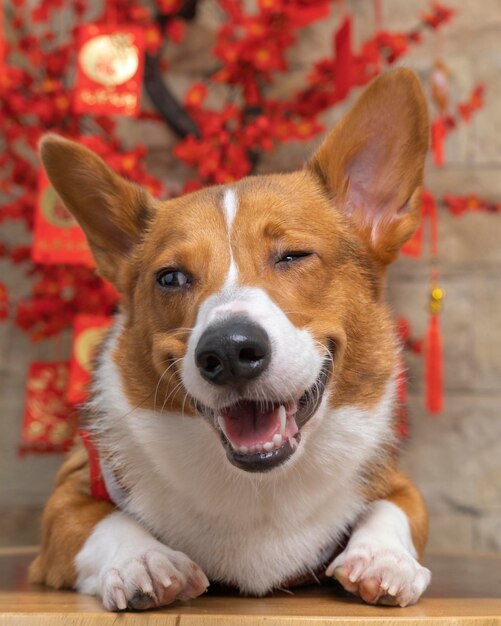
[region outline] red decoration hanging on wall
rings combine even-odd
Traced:
[[[349,15],[343,21],[338,31],[336,32],[334,40],[335,54],[334,68],[335,86],[335,97],[341,100],[347,97],[348,94],[355,83],[354,78],[354,58],[351,43],[351,33],[352,21]]]
[[[102,25],[92,24],[80,28],[78,36],[78,59],[77,76],[72,107],[76,113],[109,114],[117,114],[129,116],[138,116],[140,109],[140,97],[143,79],[145,43],[143,29],[134,26]]]
[[[430,81],[432,99],[438,111],[438,117],[432,122],[431,129],[431,144],[435,165],[440,166],[444,165],[444,143],[447,131],[445,118],[449,109],[449,93],[450,71],[441,59],[435,61],[431,74]],[[439,39],[440,35],[438,33],[435,38]]]
[[[443,294],[442,290],[437,286],[431,289],[430,317],[425,340],[425,388],[426,392],[425,396],[427,409],[429,413],[434,414],[440,413],[443,409],[443,367],[442,342],[439,313]]]
[[[77,427],[78,415],[67,401],[66,396],[69,368],[68,363],[64,361],[57,362],[32,362],[28,374],[25,410],[22,423],[21,440],[19,450],[21,454],[28,452],[59,452],[66,451],[73,441]]]
[[[403,247],[402,252],[416,258],[421,257],[423,250],[423,241],[426,228],[429,236],[431,260],[434,266],[431,273],[430,302],[430,314],[428,327],[423,347],[424,354],[425,382],[425,400],[428,411],[433,414],[440,413],[443,408],[443,351],[439,316],[441,309],[444,292],[439,286],[439,276],[437,267],[438,257],[438,211],[434,197],[428,190],[424,190],[422,195],[421,208],[421,222],[415,234],[407,244]]]
[[[431,274],[430,305],[430,313],[429,322],[424,344],[425,370],[425,398],[428,411],[432,414],[440,413],[443,408],[443,352],[440,322],[440,316],[444,292],[439,286],[439,275],[437,266],[438,258],[438,213],[436,204],[430,193],[426,206],[425,217],[429,219],[430,237],[430,249],[432,261],[434,265]]]
[[[44,170],[40,168],[38,178],[38,196],[35,214],[33,238],[31,253],[32,260],[37,263],[50,265],[54,264],[83,265],[90,267],[94,267],[94,262],[83,232],[74,218],[64,205],[49,182]]]
[[[70,372],[67,396],[68,402],[74,405],[83,403],[87,398],[87,387],[90,381],[91,375],[92,362],[95,357],[96,351],[112,321],[112,318],[100,316],[86,315],[79,315],[75,317],[72,347],[72,355],[70,363]]]
[[[432,122],[431,129],[431,144],[435,165],[440,166],[444,165],[444,142],[446,135],[446,131],[443,119],[439,118]]]

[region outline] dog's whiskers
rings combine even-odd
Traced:
[[[180,380],[173,388],[170,392],[165,398],[161,408],[160,413],[164,413],[163,412],[170,398],[174,396],[181,387],[183,387],[183,382]]]
[[[173,361],[164,371],[161,376],[160,376],[155,389],[154,402],[154,409],[156,412],[156,404],[158,392],[161,383],[166,374],[168,373],[171,368],[175,366],[181,361],[182,361],[182,358],[180,358],[173,360]]]

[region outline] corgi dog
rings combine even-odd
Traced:
[[[384,302],[385,270],[417,228],[428,133],[427,106],[417,78],[409,69],[397,69],[374,80],[299,172],[257,176],[161,202],[116,174],[97,156],[75,142],[50,134],[41,141],[41,158],[52,184],[85,233],[99,271],[121,294],[121,308],[96,360],[91,395],[83,418],[95,444],[111,502],[91,496],[88,454],[78,444],[61,469],[43,515],[43,545],[29,572],[31,581],[99,596],[106,610],[147,609],[198,597],[213,581],[258,596],[305,581],[334,577],[346,590],[366,602],[404,606],[417,602],[430,580],[430,571],[420,564],[427,537],[427,512],[420,493],[396,467],[398,445],[394,416],[399,348],[391,316]]]

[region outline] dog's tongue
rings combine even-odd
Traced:
[[[273,436],[281,431],[280,409],[280,405],[276,404],[270,410],[261,410],[258,403],[250,402],[243,402],[239,404],[221,411],[221,415],[224,419],[224,431],[226,436],[230,441],[234,447],[243,446],[249,447],[258,445],[266,442],[272,440]]]

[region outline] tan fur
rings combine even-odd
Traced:
[[[80,145],[55,135],[47,135],[41,143],[40,154],[49,178],[63,201],[73,214],[85,233],[101,274],[121,288],[123,264],[132,248],[139,241],[141,229],[145,227],[152,211],[154,202],[145,190],[123,179],[115,173],[94,153]]]
[[[409,520],[412,539],[419,560],[422,560],[428,537],[428,517],[425,503],[421,494],[408,477],[401,473],[395,472],[391,477],[391,482],[392,488],[386,499],[398,506],[405,512]]]
[[[239,284],[263,288],[296,326],[307,329],[318,342],[333,349],[336,386],[331,396],[331,408],[353,405],[370,408],[379,401],[396,364],[396,349],[391,316],[382,301],[385,268],[416,228],[428,133],[426,105],[414,74],[400,69],[373,82],[352,110],[329,135],[303,172],[245,179],[233,186],[240,205],[232,229],[232,249],[240,271]],[[150,198],[147,193],[113,174],[100,158],[74,143],[50,135],[42,144],[42,157],[52,183],[85,230],[100,270],[122,293],[127,322],[114,355],[130,405],[154,409],[156,397],[169,398],[165,410],[179,410],[198,418],[182,388],[174,391],[180,380],[177,360],[186,353],[186,344],[201,302],[221,288],[231,260],[222,208],[223,188],[215,187],[161,203]],[[32,567],[31,578],[57,587],[74,584],[73,559],[96,523],[113,510],[113,506],[90,499],[87,467],[81,451],[64,466],[55,492],[49,501],[43,520],[44,536],[42,552]],[[387,466],[368,468],[368,499],[384,497],[401,507],[409,516],[415,547],[422,554],[427,532],[426,512],[420,495],[408,480],[394,470],[391,452]],[[195,278],[189,293],[165,294],[154,285],[156,272],[167,267],[182,268]],[[298,248],[316,253],[284,272],[274,265],[279,255]],[[370,223],[371,211],[377,222],[375,230]],[[170,364],[169,375],[158,379]]]
[[[56,487],[45,508],[42,520],[42,544],[40,553],[30,567],[29,580],[33,583],[43,583],[56,588],[74,588],[76,580],[74,561],[76,556],[91,533],[96,524],[116,508],[110,503],[94,500],[90,495],[90,485],[88,456],[83,446],[80,442],[70,454],[58,473],[56,479]]]
[[[327,137],[312,159],[310,165],[325,182],[337,201],[347,202],[351,213],[365,242],[380,262],[386,264],[394,260],[400,248],[413,233],[419,221],[419,199],[423,180],[424,160],[428,148],[429,132],[427,105],[418,79],[412,71],[401,68],[397,71],[387,73],[371,83],[356,104]],[[372,212],[382,217],[377,238],[372,237],[367,217]]]

